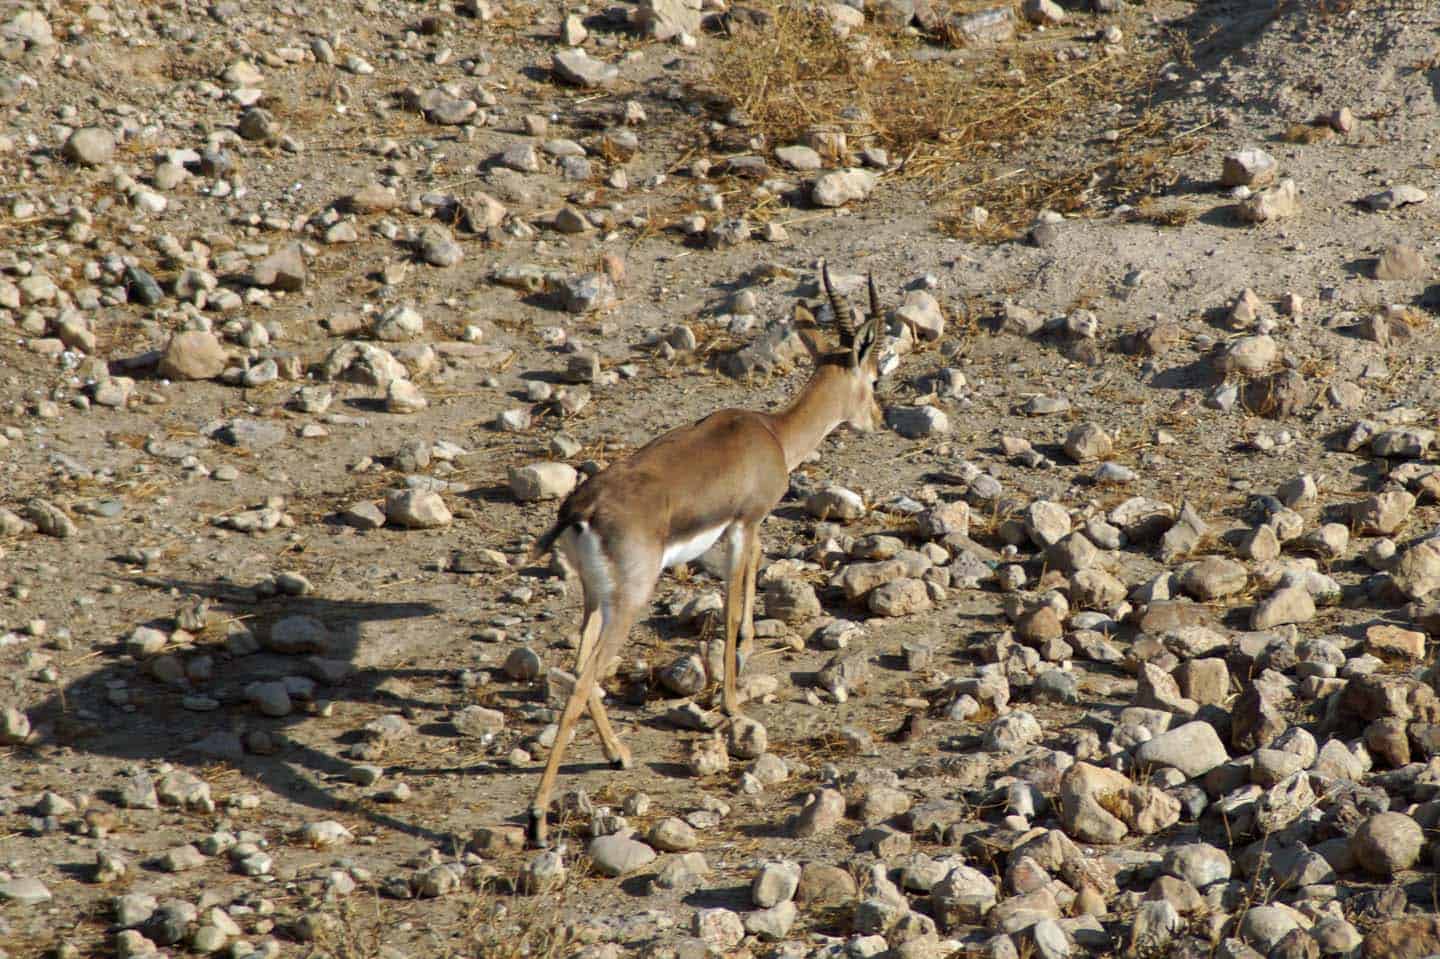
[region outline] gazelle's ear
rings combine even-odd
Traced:
[[[868,321],[856,332],[851,350],[851,364],[852,368],[858,368],[876,359],[877,351],[880,341],[880,329],[878,320],[873,318]]]
[[[825,352],[825,348],[818,322],[812,311],[802,304],[797,303],[794,308],[792,322],[802,342],[814,361],[818,361]]]

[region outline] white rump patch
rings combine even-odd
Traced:
[[[614,585],[610,564],[602,549],[600,537],[583,521],[564,533],[559,542],[571,564],[579,574],[586,594],[599,609],[609,607]]]
[[[686,539],[677,539],[667,544],[662,557],[662,568],[670,568],[697,558],[710,549],[727,529],[727,525],[722,525],[707,530],[703,530]]]

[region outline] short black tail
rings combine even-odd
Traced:
[[[533,562],[541,558],[551,552],[555,542],[569,524],[569,521],[561,520],[552,527],[535,542],[529,554],[529,560]]]

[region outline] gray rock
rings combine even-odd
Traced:
[[[205,857],[195,846],[186,844],[169,850],[159,856],[156,864],[162,871],[176,873],[198,868],[205,863]]]
[[[744,918],[744,930],[764,941],[773,942],[786,939],[798,916],[798,908],[794,902],[785,900],[769,908],[749,913]]]
[[[817,178],[811,189],[811,199],[815,205],[828,208],[840,207],[852,201],[866,200],[878,183],[877,177],[866,169],[848,169],[829,172]]]
[[[695,0],[642,0],[634,15],[637,24],[645,35],[660,40],[671,40],[684,34],[698,39],[701,34],[701,4]]]
[[[758,908],[767,909],[794,898],[798,889],[802,873],[801,867],[797,863],[781,860],[765,862],[760,868],[751,884],[751,900]]]
[[[1258,187],[1265,186],[1274,180],[1279,166],[1274,157],[1260,149],[1248,149],[1224,155],[1221,179],[1222,186],[1231,187],[1239,186]]]
[[[584,88],[605,88],[614,84],[619,78],[618,68],[602,61],[590,58],[583,49],[573,48],[557,52],[553,58],[553,69],[557,77],[566,83]]]
[[[116,144],[114,134],[108,128],[90,126],[76,129],[67,139],[63,149],[63,154],[67,160],[86,166],[98,166],[109,162],[113,156]]]
[[[1078,463],[1085,463],[1104,459],[1111,455],[1113,448],[1113,442],[1107,432],[1097,424],[1088,422],[1077,425],[1067,433],[1064,443],[1065,453]]]
[[[378,529],[385,524],[385,514],[378,505],[370,501],[361,501],[346,508],[341,514],[341,518],[347,525],[364,530]]]
[[[796,837],[807,838],[825,834],[834,829],[843,819],[846,804],[843,794],[833,789],[824,788],[813,794],[811,801],[801,810],[794,823],[791,833]]]
[[[1240,203],[1237,209],[1238,216],[1246,222],[1261,223],[1292,217],[1299,212],[1298,189],[1292,179],[1285,178],[1272,188],[1260,191]]]
[[[388,521],[396,525],[412,529],[428,529],[448,526],[454,518],[439,493],[426,490],[402,490],[388,493],[385,504],[385,513]]]
[[[1430,267],[1425,257],[1413,247],[1399,243],[1384,250],[1374,266],[1374,278],[1383,281],[1421,279],[1430,273]]]
[[[131,892],[114,897],[111,903],[116,923],[120,928],[132,928],[140,926],[147,922],[158,907],[158,900],[153,896],[145,893]]]
[[[22,906],[33,906],[50,901],[52,897],[50,890],[40,880],[28,877],[22,877],[0,882],[0,902],[12,902]]]
[[[896,432],[907,438],[916,439],[949,432],[950,428],[949,418],[943,411],[931,406],[903,407],[887,408],[885,415],[887,425]]]
[[[578,472],[568,464],[556,462],[543,462],[510,469],[509,482],[512,493],[518,501],[525,502],[559,499],[569,495],[578,483]]]
[[[387,412],[405,414],[418,412],[428,407],[428,401],[419,387],[407,379],[393,379],[386,388],[385,407]]]
[[[821,169],[823,162],[818,152],[808,146],[800,145],[778,147],[775,151],[776,159],[787,168],[797,171],[813,171]]]
[[[305,259],[299,243],[292,243],[262,259],[253,269],[251,279],[252,283],[258,286],[285,291],[297,291],[304,288],[307,277]]]
[[[1202,721],[1194,721],[1167,731],[1140,745],[1135,752],[1137,762],[1179,769],[1188,779],[1200,776],[1230,759],[1212,724]]]
[[[231,446],[252,451],[262,451],[275,446],[284,441],[287,437],[284,427],[274,422],[244,418],[237,418],[225,424],[214,434],[215,438]]]
[[[1240,919],[1238,930],[1240,937],[1263,954],[1267,954],[1289,933],[1298,927],[1298,923],[1290,911],[1283,907],[1266,905],[1252,907],[1247,910]]]
[[[1361,823],[1350,837],[1350,850],[1356,862],[1373,875],[1387,879],[1411,867],[1418,859],[1425,843],[1423,831],[1418,823],[1411,817],[1397,812],[1387,812],[1372,816]]]
[[[588,854],[594,867],[605,876],[620,877],[637,871],[656,859],[656,852],[650,846],[631,838],[617,834],[600,837],[592,841],[588,848]]]
[[[772,582],[765,590],[764,599],[766,616],[788,624],[799,624],[813,619],[822,613],[822,606],[813,586],[804,580],[796,579],[779,579]]]
[[[616,292],[613,282],[604,273],[590,272],[564,278],[556,291],[561,307],[571,314],[582,314],[594,312],[608,308],[616,301]]]
[[[476,705],[470,705],[463,708],[452,717],[452,723],[462,735],[479,738],[491,737],[503,730],[505,719],[503,712]]]
[[[1198,889],[1202,890],[1216,883],[1227,881],[1233,872],[1230,858],[1223,850],[1207,844],[1196,843],[1174,847],[1165,853],[1160,867],[1167,874],[1185,880]]]

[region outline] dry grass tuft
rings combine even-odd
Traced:
[[[1162,52],[1119,51],[1081,39],[1080,26],[1025,33],[1000,44],[949,49],[873,24],[845,39],[835,33],[827,16],[811,8],[771,0],[761,3],[769,17],[761,24],[735,23],[699,92],[724,108],[738,113],[767,148],[799,142],[818,132],[844,133],[850,152],[865,146],[885,147],[894,163],[890,176],[921,178],[949,210],[940,223],[949,232],[989,241],[1012,238],[1043,208],[1082,213],[1099,196],[1120,194],[1133,201],[1174,183],[1168,162],[1197,148],[1195,136],[1177,136],[1157,114],[1148,114],[1104,147],[1112,154],[1103,161],[1078,167],[1053,146],[1086,138],[1098,106],[1145,96]],[[990,216],[980,224],[958,212],[982,205]],[[952,31],[941,30],[943,42],[958,42]],[[967,3],[961,13],[994,3]]]
[[[1181,202],[1167,205],[1159,203],[1152,197],[1147,196],[1141,199],[1134,209],[1126,216],[1130,222],[1142,222],[1157,226],[1178,228],[1187,225],[1200,215],[1200,210],[1192,204]]]

